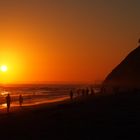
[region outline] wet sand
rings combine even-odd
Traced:
[[[75,99],[72,101],[68,100],[55,103],[45,104],[38,105],[34,106],[19,108],[12,108],[12,112],[8,114],[4,113],[0,114],[0,138],[9,140],[14,139],[14,140],[18,139],[28,140],[26,139],[35,140],[57,140],[55,139],[62,140],[77,140],[111,139],[119,139],[117,140],[124,139],[122,140],[129,139],[135,139],[135,137],[140,138],[140,94],[136,94],[130,95],[117,95],[119,96],[111,95],[95,97],[93,96]]]
[[[45,104],[55,103],[67,100],[68,99],[69,99],[68,95],[67,97],[63,97],[55,99],[47,100],[49,99],[45,100],[46,99],[38,100],[34,100],[29,102],[25,101],[24,101],[22,105],[24,107],[22,108],[27,107],[31,107],[36,106],[34,107],[39,106],[43,104],[47,105]],[[19,108],[19,101],[14,102],[16,101],[13,102],[12,100],[10,107],[11,105],[11,111],[14,111],[15,107],[16,109]],[[0,113],[4,113],[5,112],[5,108],[7,107],[6,103],[2,104],[0,106]]]

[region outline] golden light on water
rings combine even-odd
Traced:
[[[0,95],[5,96],[8,94],[10,94],[10,92],[9,92],[3,91],[5,92],[1,92]]]

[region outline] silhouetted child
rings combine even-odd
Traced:
[[[9,93],[6,97],[7,110],[8,114],[10,109],[11,99],[10,95]]]
[[[70,94],[70,99],[73,100],[73,91],[71,89]]]
[[[19,100],[20,108],[22,106],[23,102],[23,98],[21,94],[19,96]]]

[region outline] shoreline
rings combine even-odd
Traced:
[[[61,104],[66,103],[70,101],[69,97],[63,97],[65,98],[60,98],[56,100],[53,100],[41,102],[34,103],[26,104],[23,103],[22,107],[21,108],[18,104],[14,105],[12,104],[10,108],[10,112],[8,113],[14,113],[19,111],[20,113],[22,111],[35,110],[42,107],[48,107]],[[1,107],[0,111],[0,115],[3,114],[8,114],[7,111],[6,102],[3,107]]]

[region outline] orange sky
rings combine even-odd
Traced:
[[[82,82],[93,82],[103,80],[105,77],[112,69],[115,66],[133,49],[137,46],[137,40],[139,36],[140,15],[138,14],[140,3],[138,0],[132,0],[117,2],[114,0],[107,0],[106,3],[102,0],[99,1],[95,0],[59,0],[37,0],[6,0],[0,3],[0,65],[4,64],[8,66],[8,71],[5,73],[0,72],[0,83],[39,83],[46,82],[50,83],[57,82],[67,82],[71,83]]]

